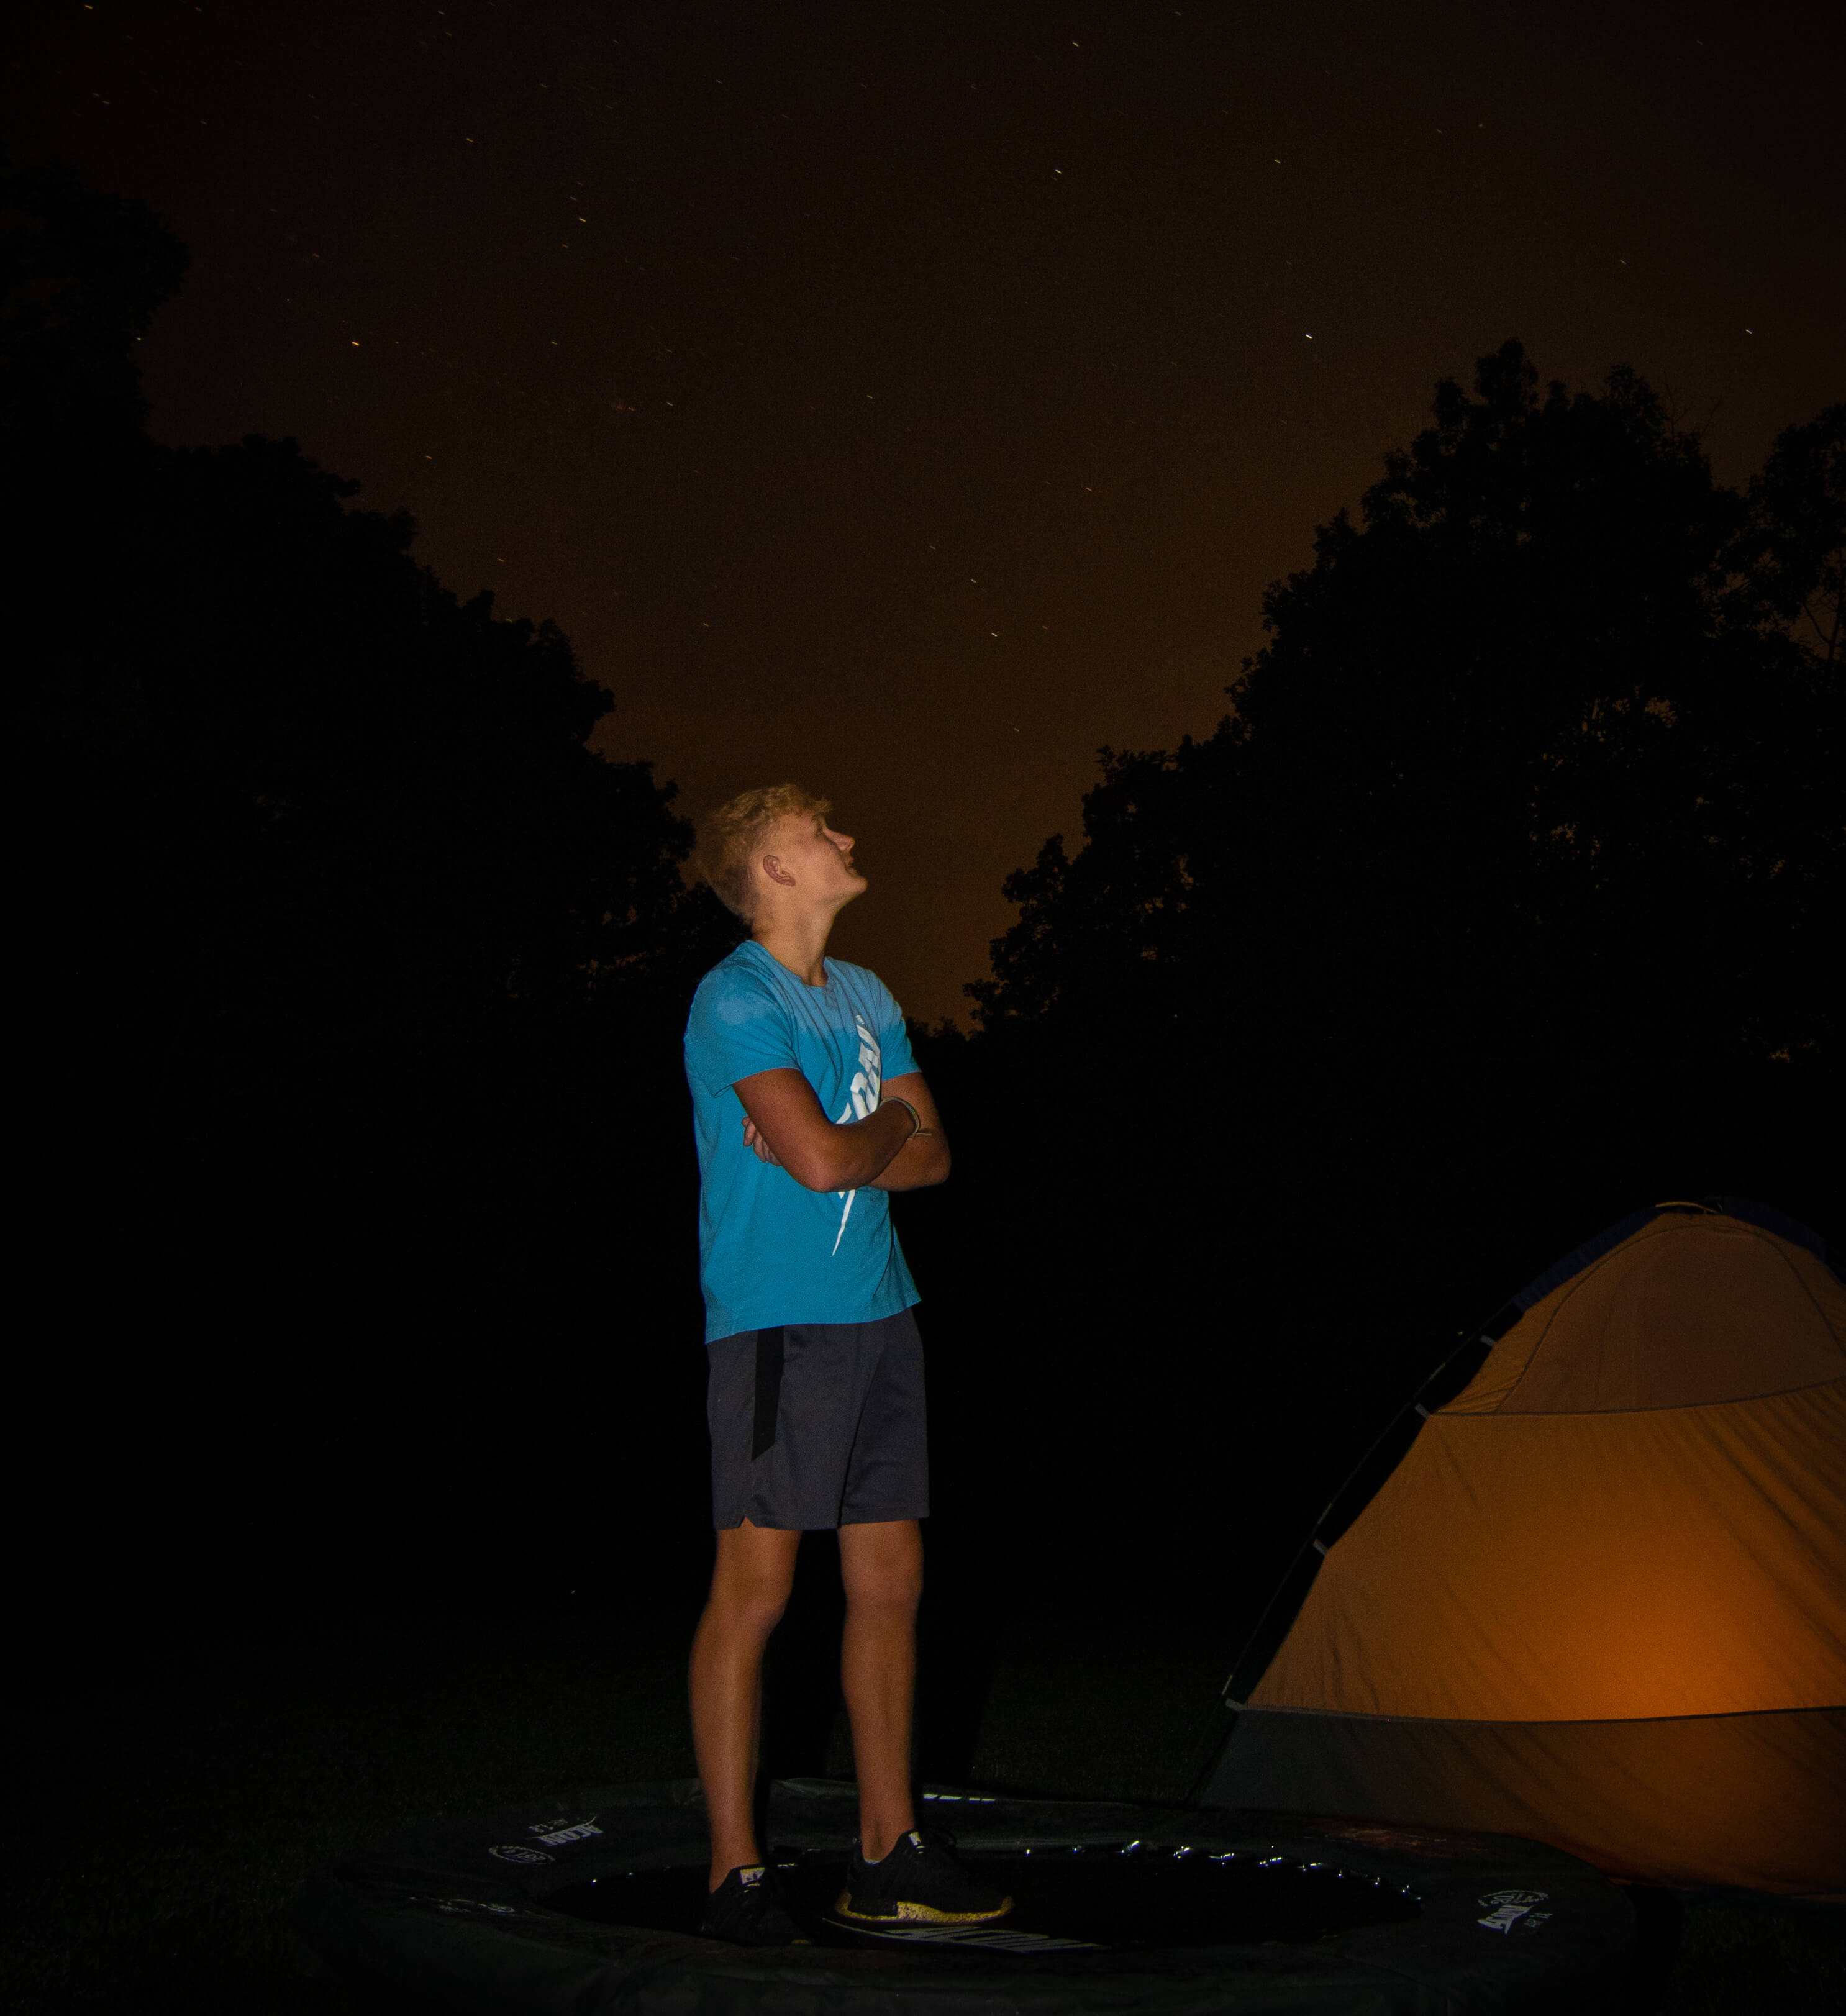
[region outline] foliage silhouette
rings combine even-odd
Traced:
[[[131,430],[140,416],[119,381],[110,387],[118,434],[95,444],[109,495],[82,497],[31,556],[42,625],[24,663],[41,678],[32,724],[39,833],[52,872],[41,891],[49,927],[65,923],[66,1016],[89,999],[110,1031],[136,1030],[117,1091],[170,1125],[182,1103],[193,1132],[240,1112],[267,1129],[275,1102],[374,1101],[408,1075],[452,1098],[463,1052],[481,1042],[556,1042],[571,1016],[598,1017],[596,1042],[614,1042],[644,1002],[671,1020],[680,987],[713,944],[711,905],[683,893],[678,870],[690,838],[645,765],[608,764],[585,746],[611,696],[583,679],[556,627],[496,620],[489,594],[463,605],[408,557],[410,520],[346,507],[359,486],[328,476],[287,441],[213,450],[162,450]],[[59,185],[57,218],[69,268],[171,272],[156,227],[136,258],[124,204],[96,199],[87,239],[80,199]],[[85,383],[100,376],[106,333],[132,329],[146,293],[64,319],[85,336]],[[65,390],[54,369],[45,405],[24,406],[12,446],[30,445]],[[35,328],[20,364],[64,355]]]
[[[554,625],[499,620],[487,593],[462,603],[410,557],[411,520],[354,506],[358,485],[322,470],[290,440],[173,450],[147,437],[131,347],[184,264],[171,235],[138,206],[88,193],[67,173],[34,170],[0,181],[7,463],[16,589],[9,603],[18,787],[28,859],[24,913],[34,1226],[50,1279],[82,1281],[81,1346],[39,1368],[74,1403],[94,1341],[183,1310],[191,1337],[182,1405],[214,1417],[229,1387],[219,1341],[257,1323],[286,1352],[331,1319],[342,1343],[315,1353],[317,1373],[362,1378],[366,1412],[417,1444],[411,1373],[439,1335],[449,1363],[478,1366],[499,1337],[567,1332],[583,1316],[543,1299],[592,1260],[622,1291],[603,1296],[603,1322],[696,1359],[690,1141],[677,1063],[685,999],[735,931],[710,895],[682,885],[691,833],[647,764],[606,762],[586,746],[612,697],[582,676]],[[318,1426],[351,1456],[338,1395],[307,1381],[278,1451]],[[131,1442],[135,1374],[124,1373],[117,1426]],[[173,1399],[151,1416],[171,1448]],[[683,1428],[696,1482],[697,1414]]]
[[[1020,1328],[1057,1337],[1056,1373],[1039,1352],[992,1412],[1032,1419],[1050,1456],[1020,1487],[1022,1503],[1042,1500],[1074,1451],[1107,1452],[1111,1502],[1164,1506],[1199,1520],[1179,1565],[1197,1572],[1225,1515],[1254,1535],[1284,1497],[1308,1516],[1366,1430],[1443,1355],[1456,1324],[1638,1201],[1724,1191],[1763,1194],[1837,1226],[1841,1029],[1833,968],[1846,883],[1837,592],[1846,531],[1846,408],[1787,433],[1747,497],[1715,483],[1704,453],[1631,371],[1594,393],[1542,387],[1520,347],[1481,359],[1472,391],[1440,386],[1432,425],[1316,538],[1314,564],[1269,590],[1266,645],[1230,689],[1234,709],[1211,735],[1168,751],[1106,752],[1075,852],[1056,837],[1006,886],[1020,919],[996,944],[972,1042],[934,1046],[930,1066],[960,1079],[985,1152],[961,1141],[967,1222],[1000,1226]],[[1022,1142],[1049,1177],[1017,1181]]]
[[[1246,966],[1233,1015],[1264,1017],[1270,1056],[1382,1014],[1455,1040],[1478,1014],[1481,990],[1502,991],[1500,962],[1571,964],[1592,1048],[1670,1021],[1696,1043],[1812,1049],[1821,1042],[1819,974],[1810,956],[1776,964],[1769,941],[1824,916],[1841,887],[1837,791],[1840,687],[1831,657],[1795,636],[1788,622],[1840,563],[1843,409],[1785,436],[1750,506],[1714,483],[1697,443],[1674,431],[1649,389],[1624,371],[1599,395],[1538,391],[1531,366],[1512,344],[1482,363],[1473,399],[1450,383],[1438,391],[1435,424],[1364,498],[1362,527],[1344,513],[1317,535],[1315,566],[1271,589],[1265,610],[1272,640],[1232,689],[1236,710],[1210,738],[1170,753],[1105,756],[1105,781],[1086,802],[1085,849],[1071,861],[1057,841],[1009,888],[1023,916],[995,949],[995,979],[973,988],[986,1026],[1081,1018],[1093,991],[1118,1010],[1144,999],[1153,1013],[1226,1013],[1222,983]],[[1621,967],[1621,987],[1585,988],[1585,960]],[[1836,463],[1830,497],[1812,470],[1830,441]]]

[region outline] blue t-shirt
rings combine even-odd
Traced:
[[[761,1161],[743,1141],[744,1107],[732,1088],[738,1081],[766,1070],[792,1067],[808,1078],[829,1121],[848,1123],[876,1110],[883,1082],[916,1071],[901,1010],[886,986],[866,969],[827,959],[824,986],[810,987],[753,940],[745,941],[703,977],[694,996],[685,1037],[685,1062],[693,1102],[700,1169],[701,1276],[707,1308],[707,1341],[783,1323],[863,1323],[894,1314],[919,1300],[891,1222],[887,1193],[877,1189],[821,1193],[808,1190],[783,1168]]]

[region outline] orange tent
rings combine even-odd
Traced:
[[[1549,1841],[1614,1874],[1676,1885],[1725,1884],[1801,1894],[1846,1891],[1846,1294],[1813,1234],[1764,1209],[1724,1199],[1722,1206],[1660,1206],[1560,1262],[1489,1326],[1465,1385],[1425,1391],[1380,1482],[1330,1510],[1279,1620],[1231,1683],[1238,1725],[1204,1791],[1205,1802],[1488,1830]]]

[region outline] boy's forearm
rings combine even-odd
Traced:
[[[868,1186],[892,1192],[933,1186],[945,1181],[950,1172],[951,1158],[948,1144],[939,1133],[919,1134],[905,1143],[888,1167]]]
[[[909,1110],[899,1103],[880,1107],[863,1119],[830,1125],[825,1144],[789,1170],[804,1186],[818,1192],[878,1186],[878,1180],[901,1155],[914,1132],[914,1121]]]

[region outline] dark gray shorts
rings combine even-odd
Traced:
[[[719,1529],[736,1528],[747,1518],[757,1527],[789,1530],[833,1529],[843,1525],[920,1518],[929,1513],[923,1348],[912,1311],[907,1309],[887,1318],[862,1323],[803,1324],[737,1333],[710,1344],[707,1412],[712,1448],[714,1524]]]

